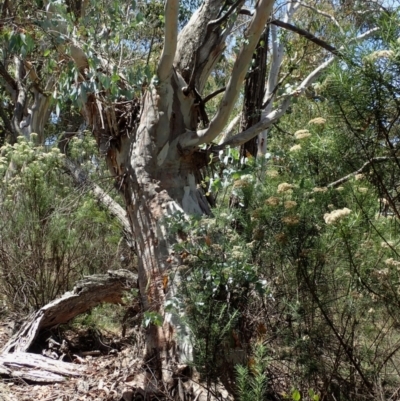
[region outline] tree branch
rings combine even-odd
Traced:
[[[80,314],[86,312],[99,304],[104,302],[117,304],[122,302],[122,297],[124,292],[137,287],[137,274],[127,270],[119,269],[121,270],[109,271],[105,274],[97,274],[85,277],[77,282],[72,290],[65,293],[59,298],[50,302],[37,311],[31,314],[26,320],[17,333],[13,335],[1,350],[1,357],[13,352],[28,352],[41,332],[46,329],[62,324],[64,324]]]
[[[243,2],[242,0],[237,0],[234,4],[233,3],[225,14],[214,21],[212,21],[212,24],[216,25],[220,25],[225,22],[227,21],[230,16]]]
[[[327,60],[310,73],[296,89],[291,93],[282,97],[282,102],[280,107],[263,117],[261,121],[249,129],[238,134],[226,141],[216,147],[217,151],[229,146],[233,147],[238,146],[251,139],[260,132],[267,129],[274,123],[286,112],[290,105],[292,97],[298,97],[304,93],[308,86],[310,86],[326,69],[330,65],[334,62],[336,56],[334,56]],[[348,44],[368,38],[377,32],[380,28],[374,28],[362,34],[349,40]],[[339,50],[345,49],[343,45]]]
[[[387,161],[394,160],[394,157],[387,157],[381,156],[383,157],[376,157],[364,163],[362,167],[355,171],[343,177],[338,180],[331,183],[326,186],[334,188],[346,182],[356,175],[359,174],[363,173],[368,167],[374,163],[382,163]]]
[[[284,44],[277,34],[277,26],[272,24],[270,28],[272,40],[272,59],[268,77],[264,99],[264,109],[261,114],[261,120],[266,116],[272,112],[272,105],[278,89],[280,85],[279,78],[284,52]],[[258,141],[258,154],[266,154],[268,130],[264,130],[259,134]],[[298,8],[298,3],[291,1],[287,6],[283,22],[284,22],[289,24]],[[280,81],[283,82],[284,78]]]
[[[274,2],[273,0],[259,0],[258,4],[255,11],[254,16],[245,35],[245,43],[242,47],[233,67],[231,77],[218,111],[210,123],[209,127],[196,133],[191,131],[183,134],[180,140],[180,144],[183,148],[210,142],[216,138],[222,131],[227,121],[239,95],[241,87],[249,66],[252,56],[268,18],[270,16]]]
[[[271,24],[278,26],[296,33],[304,37],[310,41],[325,49],[331,53],[337,56],[341,57],[342,55],[337,49],[321,39],[318,38],[309,32],[303,29],[297,27],[289,23],[284,22],[279,20],[273,20],[272,19]]]
[[[212,149],[221,150],[227,147],[234,147],[239,146],[251,139],[255,137],[258,133],[268,128],[280,119],[282,115],[286,112],[289,107],[291,103],[291,98],[286,98],[282,103],[280,107],[276,109],[266,116],[258,123],[254,125],[248,129],[236,135],[217,146]]]
[[[75,163],[68,159],[65,159],[65,166],[69,174],[73,179],[77,185],[82,187],[90,191],[95,198],[111,215],[117,219],[122,226],[124,232],[133,238],[132,233],[131,226],[126,213],[125,209],[119,205],[116,201],[97,185],[91,181],[88,177]]]
[[[286,21],[282,21],[277,19],[273,19],[270,23],[273,25],[278,26],[285,29],[296,33],[306,38],[312,42],[325,49],[333,54],[337,56],[341,56],[340,52],[337,49],[321,39],[318,38],[310,32],[303,29],[297,27],[291,24]],[[243,9],[240,14],[251,15],[253,14],[249,10]],[[324,15],[329,17],[334,20],[335,24],[338,22],[331,16],[325,13],[320,12]],[[317,12],[319,11],[315,9],[315,8],[309,7]],[[299,4],[304,5],[304,2]]]
[[[236,129],[237,126],[240,122],[242,116],[242,112],[232,119],[232,120],[227,127],[222,135],[221,139],[219,143],[221,145],[231,137]]]
[[[166,0],[165,7],[165,18],[164,41],[164,45],[161,57],[158,65],[157,74],[160,81],[164,81],[169,75],[171,71],[177,47],[178,23],[179,0]]]
[[[0,60],[0,74],[13,92],[17,91],[17,84],[16,82],[11,76],[8,72],[3,63]],[[10,94],[13,95],[13,93]]]
[[[208,95],[203,99],[203,103],[205,104],[206,103],[219,94],[225,91],[226,90],[226,86],[220,88]]]
[[[238,146],[251,139],[262,131],[267,129],[281,117],[286,112],[290,105],[292,97],[297,97],[304,93],[307,87],[313,83],[329,65],[336,59],[332,57],[312,71],[292,93],[287,95],[282,98],[282,102],[280,107],[266,115],[264,115],[261,121],[247,130],[240,133],[218,146],[218,149],[222,149],[227,146],[232,146],[230,147]]]
[[[225,0],[204,0],[202,4],[195,12],[188,23],[179,34],[178,39],[178,44],[174,62],[174,66],[188,84],[192,84],[191,89],[195,88],[201,94],[211,72],[214,68],[226,46],[225,42],[234,25],[234,19],[230,17],[225,24],[217,24],[216,21],[218,21],[224,6],[228,2]],[[242,0],[237,8],[245,2]]]
[[[312,11],[325,17],[330,19],[339,29],[342,34],[344,34],[344,32],[342,28],[338,22],[333,16],[328,13],[318,9],[318,8],[312,6],[301,1],[297,2],[303,7],[311,9]]]

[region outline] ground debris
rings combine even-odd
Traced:
[[[123,291],[136,287],[136,276],[128,271],[119,271],[103,275],[90,276],[78,282],[73,291],[47,305],[33,315],[25,322],[17,333],[9,339],[0,355],[0,394],[0,401],[32,400],[55,401],[78,401],[82,400],[95,401],[121,401],[125,383],[125,378],[142,369],[143,331],[137,326],[129,330],[129,335],[122,337],[115,334],[103,333],[91,327],[75,329],[50,330],[52,320],[56,325],[78,315],[77,310],[81,313],[89,310],[100,302],[120,302]],[[0,339],[3,344],[11,336],[11,331],[3,331]],[[51,356],[50,358],[36,353],[25,352],[33,347],[38,352]]]
[[[64,376],[63,381],[58,383],[50,383],[39,385],[32,385],[30,380],[20,380],[16,377],[12,377],[13,382],[0,382],[4,386],[0,388],[0,401],[11,401],[30,401],[34,400],[53,401],[120,401],[126,388],[126,380],[138,374],[142,367],[142,359],[141,355],[137,355],[136,345],[135,347],[136,340],[132,340],[132,344],[126,343],[125,348],[114,355],[102,355],[98,357],[89,356],[84,358],[84,365],[62,363],[65,365],[70,365],[77,369],[83,369],[85,373],[80,376],[70,376],[66,381]],[[2,398],[3,394],[1,391],[4,387],[10,398]],[[58,362],[60,361],[49,360],[52,362]]]

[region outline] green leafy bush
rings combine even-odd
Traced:
[[[118,242],[120,238],[120,228],[88,195],[74,188],[63,167],[63,156],[55,146],[48,149],[35,146],[33,142],[20,138],[14,146],[6,145],[1,148],[0,171],[2,179],[0,183],[0,208],[2,217],[0,243],[0,286],[10,308],[20,312],[39,308],[70,288],[72,284],[84,274],[99,273],[118,266],[117,253]]]

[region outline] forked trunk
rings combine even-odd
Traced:
[[[87,118],[98,139],[100,148],[105,154],[110,168],[115,174],[119,189],[123,192],[137,250],[139,262],[138,280],[143,310],[159,320],[159,324],[150,324],[147,330],[145,362],[146,372],[142,380],[138,379],[138,388],[151,395],[163,389],[170,395],[172,388],[179,387],[179,398],[185,399],[181,376],[186,361],[192,359],[192,349],[188,329],[180,318],[179,312],[174,314],[165,313],[165,302],[176,296],[179,286],[181,258],[174,250],[174,245],[180,240],[175,231],[168,232],[168,219],[176,214],[189,215],[210,214],[206,198],[201,192],[199,169],[208,163],[207,155],[197,150],[199,145],[212,142],[222,131],[239,96],[239,90],[268,17],[271,13],[274,0],[260,0],[254,10],[254,15],[245,34],[247,39],[234,64],[231,76],[218,111],[208,124],[200,94],[210,73],[222,54],[226,38],[234,24],[234,18],[230,20],[232,13],[240,9],[246,1],[239,0],[225,10],[227,3],[222,0],[206,0],[178,36],[178,0],[165,0],[165,35],[163,51],[158,64],[156,76],[141,98],[138,116],[130,121],[136,121],[136,126],[124,131],[121,123],[127,115],[127,110],[115,111],[112,104],[107,108],[107,99],[100,99],[100,94],[86,105]],[[201,391],[199,385],[196,391],[191,392],[197,400]],[[203,121],[203,130],[198,125],[199,115]]]
[[[138,272],[140,294],[143,310],[162,318],[162,325],[150,324],[147,329],[145,365],[148,370],[147,380],[152,382],[151,390],[160,389],[161,384],[169,389],[176,385],[177,372],[187,360],[192,360],[192,352],[188,329],[179,320],[178,316],[165,313],[164,308],[165,302],[176,295],[179,282],[180,255],[173,251],[173,247],[180,239],[174,234],[169,233],[167,225],[169,217],[177,213],[191,215],[209,214],[210,210],[205,196],[198,187],[199,179],[199,169],[206,159],[201,160],[198,153],[181,150],[177,138],[188,129],[194,129],[197,123],[197,118],[194,93],[185,95],[183,89],[186,85],[182,78],[174,71],[163,84],[150,86],[142,98],[137,127],[132,134],[117,138],[101,128],[101,118],[94,104],[90,107],[91,119],[95,124],[100,148],[107,152],[107,160],[116,177],[119,188],[124,196],[136,246],[139,261]],[[149,386],[151,382],[142,384]]]

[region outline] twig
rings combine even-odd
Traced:
[[[208,95],[203,99],[203,103],[205,104],[206,103],[219,94],[225,91],[226,90],[226,86],[225,86],[221,88],[220,88]]]
[[[318,38],[309,32],[303,29],[297,27],[291,24],[276,19],[271,21],[271,24],[278,26],[296,33],[304,37],[310,41],[325,49],[336,56],[343,57],[343,54],[334,47],[329,44],[321,39]]]
[[[364,163],[362,167],[359,169],[343,177],[338,180],[331,183],[326,186],[329,187],[337,187],[345,182],[346,182],[356,175],[359,174],[363,173],[368,167],[374,163],[380,163],[395,159],[393,158],[395,157],[376,157]]]

